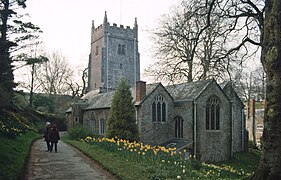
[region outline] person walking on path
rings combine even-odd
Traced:
[[[102,168],[99,164],[91,159],[75,148],[69,145],[62,141],[60,141],[59,149],[58,153],[44,153],[45,144],[43,140],[36,140],[31,147],[29,158],[25,174],[21,179],[28,180],[41,180],[45,179],[54,180],[112,180],[119,179]],[[61,140],[63,137],[64,132],[60,132]]]
[[[51,128],[51,123],[50,122],[46,122],[46,126],[43,137],[44,138],[44,142],[45,140],[47,145],[47,151],[46,149],[47,152],[50,151],[50,142],[49,135]]]
[[[57,144],[59,139],[60,141],[60,137],[59,132],[55,124],[54,124],[51,129],[49,135],[49,139],[51,143],[50,148],[50,152],[54,151],[53,150],[53,146],[55,145],[55,152],[57,152]]]

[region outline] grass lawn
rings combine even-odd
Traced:
[[[31,144],[35,139],[39,137],[38,133],[32,132],[27,132],[26,134],[19,136],[18,136],[14,139],[4,138],[6,137],[0,137],[0,179],[10,180],[14,180],[18,178],[22,173],[25,163],[26,159],[27,159]]]
[[[180,160],[174,155],[167,157],[162,156],[154,157],[152,152],[149,156],[149,151],[145,151],[145,154],[138,154],[136,150],[122,147],[118,144],[117,150],[110,150],[114,148],[114,143],[108,145],[107,147],[103,145],[99,146],[98,143],[89,143],[81,141],[77,141],[71,140],[66,137],[63,140],[84,152],[87,155],[99,163],[107,170],[121,179],[129,180],[132,179],[247,179],[257,167],[258,161],[260,157],[260,153],[248,152],[237,153],[234,159],[229,161],[212,164],[203,163],[193,160]]]
[[[261,156],[261,152],[257,150],[251,149],[250,148],[249,152],[244,152],[236,153],[234,159],[230,160],[226,162],[221,162],[216,165],[223,166],[230,166],[234,169],[238,171],[239,170],[243,170],[245,174],[252,174],[256,169],[259,162],[260,156]]]

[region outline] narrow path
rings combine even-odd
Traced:
[[[42,139],[38,139],[40,140],[35,141],[31,149],[31,153],[28,168],[27,180],[39,180],[46,179],[59,180],[57,179],[64,180],[109,180],[116,179],[115,177],[103,169],[96,163],[82,153],[76,149],[67,144],[62,141],[59,141],[58,146],[58,153],[52,152],[46,152],[46,142]]]

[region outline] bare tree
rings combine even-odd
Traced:
[[[19,88],[23,88],[29,90],[29,98],[28,102],[29,107],[32,107],[33,101],[33,97],[34,93],[40,85],[40,83],[36,78],[36,72],[40,64],[44,63],[48,61],[48,58],[39,54],[43,54],[42,42],[37,39],[35,40],[31,41],[30,45],[25,48],[26,52],[20,54],[16,56],[17,62],[18,62],[15,70],[19,71],[18,74],[20,74],[21,78],[19,79],[22,81],[18,84]]]
[[[80,97],[81,97],[86,94],[87,89],[85,88],[87,88],[88,78],[88,67],[86,68],[82,71],[82,78],[81,76],[82,82],[82,89]]]
[[[40,91],[44,93],[51,94],[69,94],[69,87],[67,83],[67,80],[72,78],[73,74],[73,71],[68,63],[62,53],[58,51],[55,51],[50,54],[45,55],[50,60],[43,64],[42,64],[37,72],[36,76],[40,82]]]
[[[67,83],[69,87],[72,98],[79,97],[81,97],[86,94],[86,91],[88,79],[88,67],[87,67],[83,69],[78,69],[78,75],[79,79],[77,80],[76,80],[73,78],[68,78]]]
[[[263,100],[265,97],[265,74],[262,66],[258,66],[253,70],[249,70],[248,68],[244,68],[237,72],[232,81],[238,95],[242,98],[247,101],[252,97],[253,97],[257,100]]]
[[[200,1],[196,0],[188,1],[184,0],[179,6],[172,10],[171,15],[166,15],[160,23],[160,25],[154,33],[155,49],[155,55],[159,60],[145,72],[159,80],[170,82],[189,81],[212,78],[221,79],[231,79],[232,72],[239,62],[237,55],[228,54],[227,49],[227,44],[225,40],[229,33],[225,30],[228,20],[223,16],[221,16],[219,7],[215,0],[209,1]]]

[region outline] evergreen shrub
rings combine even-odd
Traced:
[[[77,140],[82,139],[92,134],[91,133],[91,132],[83,127],[84,126],[78,125],[74,127],[69,130],[68,132],[70,139]]]

